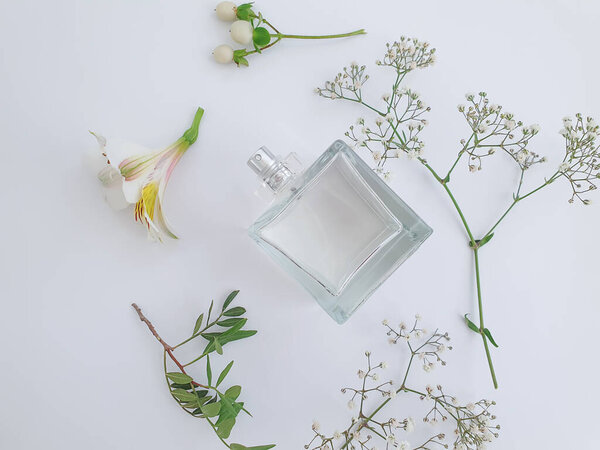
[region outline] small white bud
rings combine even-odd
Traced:
[[[235,3],[228,1],[224,1],[219,3],[216,7],[216,11],[217,17],[221,20],[229,22],[235,21],[236,17],[236,7]]]
[[[233,61],[233,55],[234,53],[232,48],[228,45],[221,45],[216,47],[213,53],[214,58],[216,62],[220,63],[225,64],[229,63]]]
[[[253,30],[252,26],[249,22],[242,20],[238,20],[233,22],[231,26],[230,33],[233,40],[241,44],[246,45],[251,44],[253,35]]]

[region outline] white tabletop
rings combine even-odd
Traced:
[[[356,370],[363,365],[365,349],[389,363],[388,376],[399,378],[407,352],[387,345],[381,319],[396,323],[420,313],[426,326],[450,331],[455,346],[446,366],[427,374],[419,370],[410,375],[414,385],[441,384],[464,400],[494,399],[502,436],[492,448],[597,449],[597,369],[598,270],[600,206],[568,205],[569,186],[559,181],[518,207],[481,252],[487,323],[501,347],[493,353],[501,389],[493,391],[479,337],[465,328],[461,315],[475,312],[473,263],[462,228],[444,192],[419,165],[404,158],[389,166],[396,174],[390,185],[430,224],[435,233],[375,294],[346,325],[337,326],[295,281],[281,271],[248,237],[245,229],[266,207],[253,194],[257,181],[245,164],[248,155],[262,144],[279,153],[297,152],[306,163],[313,160],[363,112],[358,106],[321,99],[311,91],[353,60],[368,64],[371,77],[367,91],[375,99],[389,89],[392,74],[372,63],[383,54],[385,43],[405,34],[427,40],[439,49],[435,67],[409,75],[408,81],[433,108],[424,136],[428,161],[443,171],[451,162],[467,129],[456,109],[466,91],[488,90],[490,99],[543,130],[531,148],[549,157],[548,166],[531,169],[529,187],[539,183],[562,160],[563,144],[558,132],[563,116],[580,111],[600,118],[597,2],[573,0],[380,2],[306,0],[302,2],[258,1],[258,8],[284,32],[333,33],[364,27],[370,34],[350,40],[284,43],[251,60],[249,69],[214,64],[211,49],[228,40],[228,26],[215,18],[211,1],[1,1],[0,6],[0,129],[3,172],[0,195],[3,212],[0,276],[2,356],[0,360],[0,447],[12,450],[222,448],[208,425],[181,412],[164,387],[160,347],[129,306],[135,300],[169,342],[184,339],[211,298],[221,301],[231,289],[240,289],[239,303],[248,308],[249,326],[260,331],[257,337],[228,345],[218,368],[235,359],[230,381],[244,385],[243,398],[254,417],[240,417],[232,439],[249,445],[276,442],[281,449],[300,449],[311,437],[310,422],[318,418],[325,430],[341,429],[351,417],[339,387],[356,384]],[[113,212],[103,201],[100,185],[82,162],[82,151],[95,145],[88,129],[158,149],[172,142],[187,127],[197,106],[207,109],[197,141],[175,170],[165,198],[167,214],[182,240],[161,245],[150,243],[130,212]],[[461,164],[452,181],[477,234],[485,231],[508,203],[517,174],[492,162],[475,176]],[[419,415],[399,398],[383,415]],[[432,431],[421,423],[410,441]]]

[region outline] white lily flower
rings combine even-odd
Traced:
[[[146,225],[149,239],[162,241],[163,234],[177,240],[176,235],[172,232],[163,211],[163,196],[170,177],[176,165],[186,151],[197,140],[199,124],[204,112],[203,108],[198,108],[191,127],[184,133],[182,137],[166,148],[158,151],[149,151],[133,144],[126,145],[127,153],[137,155],[123,159],[116,167],[108,156],[113,152],[104,137],[91,132],[95,136],[100,147],[100,151],[105,160],[105,165],[98,173],[98,178],[105,188],[105,196],[108,203],[115,209],[122,209],[134,204],[134,219]]]

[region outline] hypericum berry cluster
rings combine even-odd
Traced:
[[[573,203],[575,198],[579,199],[585,205],[591,204],[591,200],[587,198],[582,198],[581,195],[598,188],[596,184],[600,178],[600,145],[597,140],[600,135],[600,128],[591,117],[583,118],[582,114],[577,114],[574,120],[568,116],[563,119],[564,128],[559,133],[565,138],[566,152],[563,162],[559,166],[558,170],[570,183],[573,193],[569,202]]]
[[[372,364],[371,352],[366,352],[367,368],[357,370],[357,375],[361,384],[359,388],[343,388],[342,393],[351,395],[348,406],[351,410],[356,411],[344,431],[328,434],[322,433],[319,422],[312,422],[313,439],[303,448],[313,450],[333,450],[337,449],[368,450],[379,448],[408,450],[429,449],[439,446],[448,449],[451,445],[458,450],[481,450],[485,448],[485,444],[498,436],[499,426],[492,424],[495,417],[488,410],[496,403],[485,400],[481,400],[475,403],[460,404],[455,396],[447,395],[439,384],[436,388],[427,385],[423,391],[410,387],[407,382],[410,370],[414,367],[413,360],[417,358],[430,370],[429,360],[435,360],[445,365],[438,355],[447,349],[452,349],[444,343],[449,341],[448,333],[429,333],[418,325],[421,318],[417,315],[411,328],[401,322],[397,329],[390,327],[387,320],[382,321],[390,343],[405,342],[411,354],[406,370],[396,388],[391,380],[383,383],[378,380],[381,369],[387,368],[387,363]],[[454,431],[455,439],[452,445],[447,439],[445,432],[437,432],[419,445],[411,445],[405,438],[404,433],[411,433],[416,427],[413,417],[380,419],[376,417],[387,404],[400,395],[413,395],[430,404],[423,414],[423,422],[433,425],[449,423],[454,425],[447,431]],[[381,405],[368,403],[369,397],[383,397]]]
[[[216,61],[223,64],[234,62],[238,65],[249,66],[246,56],[259,53],[276,44],[283,39],[323,39],[347,37],[366,33],[363,29],[348,33],[316,36],[289,34],[282,33],[267,20],[263,17],[262,13],[254,11],[252,7],[253,3],[246,3],[239,5],[229,1],[223,1],[216,6],[216,13],[218,18],[227,22],[232,22],[230,30],[231,39],[245,47],[235,50],[229,45],[225,44],[216,47],[213,54]],[[254,49],[249,49],[250,45]]]

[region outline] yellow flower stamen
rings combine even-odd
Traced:
[[[145,221],[149,227],[149,222],[153,221],[159,188],[159,184],[157,181],[153,181],[143,186],[141,197],[135,206],[135,219],[138,221]]]

